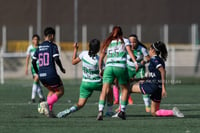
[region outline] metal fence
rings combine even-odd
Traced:
[[[141,42],[142,42],[148,46],[150,44],[158,40],[160,40],[166,43],[168,47],[169,53],[169,58],[167,63],[168,69],[168,75],[174,80],[176,76],[193,76],[195,71],[199,68],[199,53],[199,28],[197,24],[185,25],[143,25],[137,24],[139,25],[120,25],[122,28],[125,37],[133,33],[137,34]],[[23,60],[26,55],[25,53],[28,46],[30,44],[32,35],[36,32],[36,27],[30,25],[26,27],[10,27],[2,26],[2,32],[0,32],[0,47],[1,45],[0,63],[1,83],[5,82],[4,81],[4,77],[9,77],[9,73],[10,69],[6,69],[7,66],[5,62],[9,59],[15,58],[21,58],[23,63]],[[63,60],[69,60],[69,64],[64,64],[69,66],[74,72],[68,76],[63,76],[66,78],[81,78],[81,66],[78,66],[76,69],[70,66],[70,55],[74,38],[74,27],[67,25],[55,25],[56,33],[56,42],[61,48],[62,53],[67,54],[63,56]],[[82,49],[87,49],[87,42],[93,38],[97,38],[102,41],[106,38],[112,29],[112,27],[115,25],[112,24],[108,25],[103,25],[98,27],[94,25],[84,25],[78,26],[78,32],[77,37]],[[14,74],[14,76],[17,71],[21,72],[23,71],[18,69]],[[184,69],[188,69],[192,69],[184,72]],[[183,68],[183,70],[179,72],[180,68]],[[189,62],[185,64],[185,62]]]

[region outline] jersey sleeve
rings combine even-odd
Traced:
[[[147,49],[143,47],[142,46],[141,52],[142,50],[142,53],[144,56],[148,56],[149,55]]]
[[[130,41],[128,39],[124,38],[123,38],[125,45],[126,46],[131,45]]]
[[[78,57],[81,59],[79,60],[82,60],[85,52],[81,52]]]
[[[153,61],[154,64],[156,68],[157,69],[162,66],[162,65],[161,61],[155,58]]]
[[[37,48],[32,58],[32,59],[37,60],[38,58],[39,48]]]
[[[58,48],[56,44],[53,44],[53,57],[59,56],[59,52]]]

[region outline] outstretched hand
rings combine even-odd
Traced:
[[[79,47],[77,42],[76,41],[73,45],[74,48],[77,49],[79,48],[77,47]]]

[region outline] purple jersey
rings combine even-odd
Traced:
[[[44,41],[38,48],[35,53],[33,57],[33,59],[35,59],[39,61],[39,73],[38,71],[39,77],[40,79],[49,78],[57,77],[58,75],[56,71],[55,63],[54,58],[57,56],[59,56],[58,48],[57,45],[49,41]]]
[[[161,74],[159,70],[157,69],[162,66],[165,70],[165,64],[163,60],[163,59],[158,56],[155,56],[151,58],[150,61],[148,68],[149,70],[149,80],[151,80],[153,84],[154,83],[159,84],[159,87],[163,88],[160,86],[162,85],[161,78]]]

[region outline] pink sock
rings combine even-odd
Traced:
[[[114,85],[113,88],[113,93],[115,101],[119,101],[119,91],[117,87],[117,86]]]
[[[53,96],[48,96],[47,98],[47,102],[49,106],[49,110],[52,111],[53,107],[53,105],[56,101],[57,103],[58,97],[56,94],[51,95]]]
[[[156,116],[161,116],[159,117],[166,116],[173,116],[173,112],[174,111],[170,110],[158,109],[160,110],[156,111]]]

